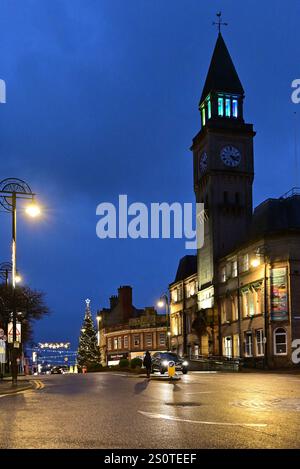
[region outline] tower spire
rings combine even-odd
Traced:
[[[221,18],[222,14],[221,11],[216,13],[217,19],[217,21],[214,21],[212,24],[217,26],[219,34],[221,34],[221,26],[228,26],[228,23],[224,22],[222,22]]]

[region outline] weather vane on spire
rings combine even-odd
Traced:
[[[216,22],[215,21],[211,24],[216,25],[217,25],[219,33],[221,33],[221,26],[228,26],[228,23],[224,22],[222,22],[221,18],[222,14],[221,11],[217,13],[216,14],[217,18],[218,18]]]

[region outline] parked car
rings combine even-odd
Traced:
[[[173,361],[175,363],[175,367],[176,371],[180,371],[184,374],[188,374],[188,362],[179,356],[175,353],[171,352],[156,352],[152,357],[152,372],[159,371],[163,375],[168,369],[169,362]]]

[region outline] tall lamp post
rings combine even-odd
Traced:
[[[170,318],[170,308],[169,297],[168,293],[165,293],[161,295],[160,299],[157,304],[157,306],[161,308],[165,306],[166,310],[167,324],[167,346],[169,352],[171,347],[170,348],[171,334],[170,327],[171,323]]]
[[[6,211],[12,213],[12,241],[11,248],[12,258],[11,281],[13,297],[12,326],[13,337],[11,363],[12,373],[12,385],[16,387],[17,383],[18,368],[17,365],[17,355],[16,351],[19,347],[19,342],[17,342],[17,322],[16,303],[15,292],[17,280],[17,267],[16,263],[17,241],[16,235],[17,213],[17,199],[28,200],[32,202],[26,208],[26,214],[32,217],[37,217],[40,213],[40,208],[35,203],[35,195],[31,190],[28,184],[23,180],[15,178],[6,178],[0,182],[0,203]]]

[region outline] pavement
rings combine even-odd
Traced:
[[[31,379],[31,380],[21,377],[19,377],[17,384],[17,386],[12,386],[11,378],[4,378],[4,379],[0,381],[0,397],[1,397],[7,394],[12,394],[22,392],[28,389],[32,389],[35,385],[35,381]]]
[[[197,372],[181,376],[181,380],[170,382],[164,379],[147,380],[143,377],[125,373],[104,372],[81,375],[55,375],[33,378],[36,388],[12,395],[3,395],[0,401],[0,448],[144,448],[148,449],[161,448],[171,449],[206,448],[300,448],[300,376],[295,374],[253,373],[246,374]]]

